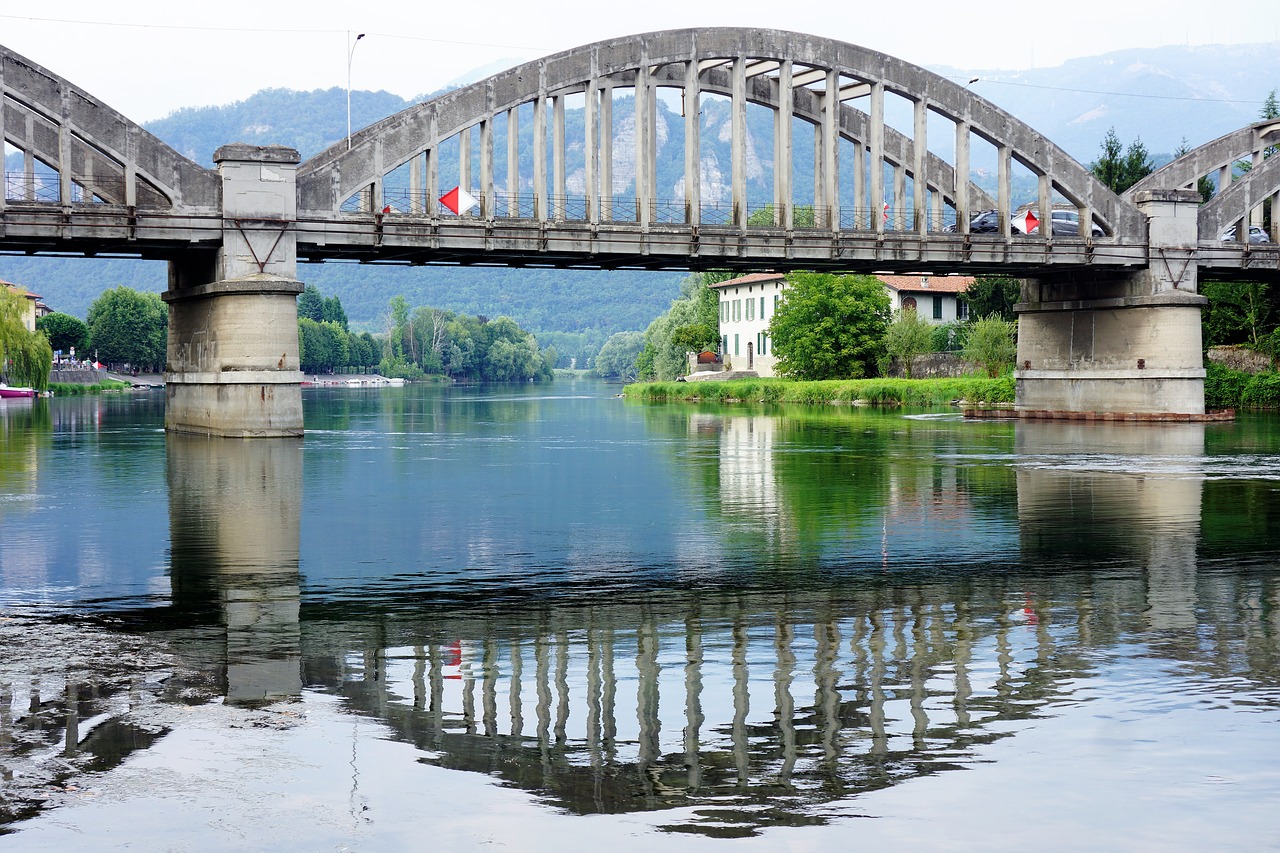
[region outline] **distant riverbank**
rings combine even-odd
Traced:
[[[972,377],[949,379],[884,379],[803,381],[758,378],[718,381],[638,383],[623,388],[624,397],[656,401],[756,402],[811,404],[861,404],[922,406],[945,405],[960,401],[975,405],[1013,404],[1014,400],[1014,380],[1011,374],[997,378]]]

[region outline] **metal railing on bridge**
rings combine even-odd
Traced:
[[[4,200],[11,203],[63,203],[60,176],[56,173],[5,172],[4,177]],[[125,181],[123,177],[107,176],[72,176],[71,181],[71,197],[64,201],[74,204],[101,204],[122,203],[125,196]]]

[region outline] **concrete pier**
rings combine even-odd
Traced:
[[[296,169],[300,155],[290,147],[237,145],[220,147],[214,156],[222,180],[223,248],[170,264],[170,284],[163,296],[170,310],[166,373],[166,428],[171,431],[220,436],[253,437],[299,436],[303,433],[296,300],[304,285],[296,280]]]
[[[1025,279],[1021,303],[1015,307],[1019,320],[1015,407],[1019,412],[1069,416],[1130,414],[1153,419],[1175,416],[1199,417],[1205,415],[1201,311],[1207,300],[1197,293],[1197,192],[1188,190],[1156,190],[1143,193],[1136,199],[1139,209],[1148,217],[1150,265],[1141,271],[1118,275],[1088,273],[1050,279]]]

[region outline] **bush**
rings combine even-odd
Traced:
[[[1245,388],[1252,378],[1251,374],[1236,370],[1211,362],[1206,366],[1205,391],[1205,408],[1216,409],[1242,407]]]
[[[1275,409],[1280,407],[1280,374],[1272,372],[1257,374],[1251,377],[1245,386],[1241,395],[1241,403],[1246,407]]]

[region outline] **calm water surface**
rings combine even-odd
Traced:
[[[965,421],[951,412],[634,404],[602,384],[566,381],[549,387],[308,390],[305,439],[244,442],[164,435],[161,394],[0,403],[0,848],[19,850],[578,850],[721,849],[1181,850],[1280,849],[1280,418],[1244,415],[1235,424],[1144,426]]]

